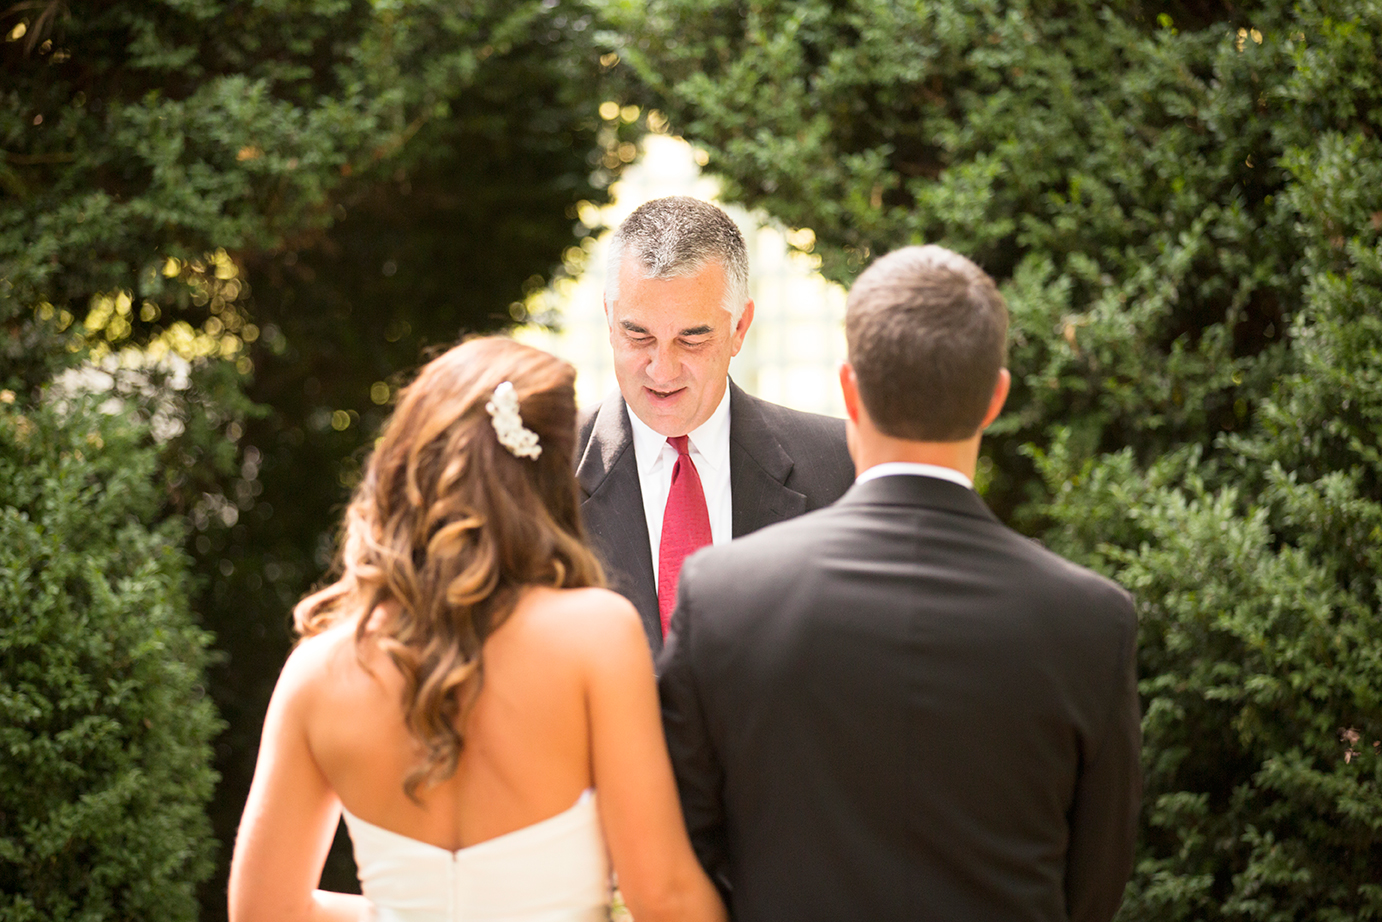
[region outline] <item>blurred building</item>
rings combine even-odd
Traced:
[[[755,303],[754,319],[741,352],[732,362],[730,372],[735,381],[754,395],[797,409],[843,416],[843,404],[838,390],[837,370],[845,355],[843,324],[845,291],[816,273],[816,259],[799,249],[808,249],[815,238],[809,230],[787,231],[735,206],[724,206],[744,234],[750,260],[750,293]],[[616,387],[603,308],[606,238],[636,206],[663,195],[684,194],[715,202],[719,184],[700,172],[695,149],[680,139],[652,133],[646,138],[639,158],[627,168],[613,190],[613,203],[602,210],[589,206],[580,218],[587,227],[600,229],[566,259],[573,275],[534,295],[527,303],[529,315],[541,322],[527,324],[515,332],[515,337],[561,356],[578,368],[578,398],[581,406],[593,405]]]

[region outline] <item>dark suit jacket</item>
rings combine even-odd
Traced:
[[[844,420],[792,410],[749,395],[730,381],[730,454],[733,537],[738,537],[831,503],[845,492],[854,480],[854,467],[846,448]],[[616,391],[594,410],[582,415],[578,436],[576,473],[581,489],[581,513],[586,533],[603,561],[611,587],[627,597],[638,609],[654,654],[663,646],[652,557],[630,425],[622,396]]]
[[[938,922],[1106,922],[1116,911],[1131,867],[1140,789],[1140,720],[1135,678],[1136,623],[1131,597],[1114,583],[1064,560],[1001,525],[973,491],[928,476],[889,476],[854,487],[834,506],[689,557],[679,582],[678,603],[659,665],[664,723],[689,831],[701,861],[727,892],[736,921],[934,920]]]

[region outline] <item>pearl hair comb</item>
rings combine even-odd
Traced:
[[[510,381],[505,381],[496,386],[491,399],[484,405],[492,420],[492,424],[500,444],[516,457],[538,458],[542,451],[537,433],[525,427],[520,412],[516,390]]]

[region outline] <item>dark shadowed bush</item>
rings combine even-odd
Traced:
[[[221,727],[203,685],[208,635],[195,626],[188,607],[187,563],[178,520],[160,520],[164,502],[156,481],[156,452],[146,428],[125,412],[102,413],[86,403],[29,407],[7,390],[0,393],[0,920],[188,920],[196,918],[195,885],[211,873],[214,847],[204,809],[215,785],[209,742]]]

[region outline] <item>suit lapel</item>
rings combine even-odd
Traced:
[[[784,485],[795,464],[763,418],[757,400],[730,381],[730,451],[732,514],[732,536],[739,537],[771,524],[800,515],[806,508],[806,496]]]
[[[591,433],[577,466],[576,475],[582,492],[581,513],[586,532],[602,558],[612,588],[629,598],[638,610],[654,653],[661,647],[661,630],[649,539],[630,425],[622,396],[616,391],[600,405],[592,422]]]

